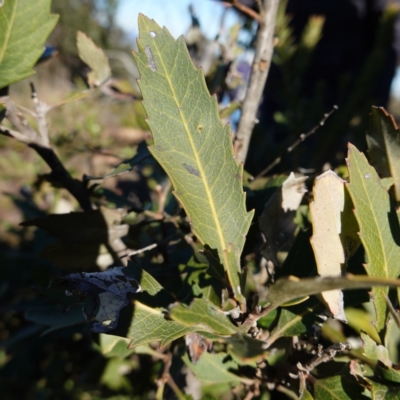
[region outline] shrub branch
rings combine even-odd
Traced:
[[[262,22],[259,26],[256,41],[256,49],[252,67],[252,71],[249,84],[243,104],[242,108],[242,112],[236,136],[235,149],[236,147],[238,161],[244,163],[246,159],[252,131],[256,122],[256,117],[261,98],[269,70],[272,57],[274,44],[273,42],[276,18],[279,0],[263,0],[260,12]]]

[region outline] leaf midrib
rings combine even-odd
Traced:
[[[13,5],[11,18],[10,18],[7,30],[6,31],[5,40],[3,48],[0,49],[0,65],[3,61],[4,55],[6,50],[8,46],[9,40],[11,36],[12,26],[13,28],[13,22],[15,18],[16,11],[17,5],[18,0],[16,0],[14,4]],[[5,18],[5,13],[3,9],[2,13]]]
[[[185,116],[183,114],[180,103],[178,105],[177,96],[174,87],[171,81],[162,57],[158,47],[156,41],[154,41],[154,46],[156,49],[163,68],[164,72],[175,102],[178,108],[179,113],[193,153],[198,167],[203,185],[204,186],[208,201],[210,205],[213,218],[215,222],[217,228],[218,236],[221,247],[222,250],[226,250],[227,246],[224,239],[224,236],[221,225],[219,221],[215,206],[207,180],[206,175],[199,157],[198,153],[191,137],[190,130],[187,123]]]

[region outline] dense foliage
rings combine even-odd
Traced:
[[[316,146],[307,147],[307,137],[321,134],[314,128],[286,150],[251,146],[245,167],[257,168],[256,160],[269,155],[269,167],[261,163],[254,179],[237,160],[228,120],[235,126],[250,68],[245,56],[253,41],[242,43],[238,40],[242,28],[254,34],[248,20],[209,42],[202,34],[196,17],[187,38],[174,39],[165,28],[143,15],[139,16],[139,36],[134,56],[138,77],[138,88],[127,80],[114,78],[106,53],[85,33],[76,31],[76,52],[90,72],[73,84],[42,95],[49,79],[47,65],[39,66],[29,103],[24,78],[29,76],[58,17],[50,13],[50,0],[9,0],[0,5],[0,26],[7,26],[8,35],[0,34],[0,114],[2,190],[10,192],[0,205],[12,218],[1,226],[0,260],[2,315],[0,323],[0,381],[2,398],[87,399],[245,398],[360,399],[397,398],[400,391],[399,344],[400,231],[397,211],[400,200],[400,134],[393,117],[380,107],[371,107],[367,137],[356,145],[368,144],[368,158],[350,142],[347,148],[337,149],[351,134],[350,119],[363,107],[350,98],[344,108],[326,113],[319,125],[325,136]],[[311,18],[300,41],[295,41],[282,4],[278,15],[274,61],[288,86],[293,78],[293,93],[276,94],[282,109],[272,117],[283,130],[296,129],[307,112],[305,104],[296,105],[301,95],[298,82],[320,39],[324,19]],[[306,172],[289,157],[298,145],[316,163]],[[329,127],[332,112],[343,125],[343,134],[339,141]],[[382,18],[382,32],[393,26],[395,11],[389,8]],[[363,82],[372,85],[373,70],[367,64]],[[255,142],[264,126],[262,121],[255,127]],[[375,46],[385,46],[384,34]],[[278,164],[282,174],[270,173]],[[18,29],[23,22],[28,31]]]

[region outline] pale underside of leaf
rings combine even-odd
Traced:
[[[92,71],[88,75],[88,79],[90,87],[97,87],[107,81],[111,76],[111,71],[107,57],[102,49],[95,45],[92,39],[88,37],[85,33],[78,31],[77,36],[77,44],[78,52],[80,59],[90,67]]]
[[[236,291],[237,278],[240,274],[239,258],[253,214],[246,211],[242,182],[242,167],[235,162],[229,126],[222,126],[218,113],[217,102],[208,92],[202,71],[195,68],[190,58],[183,37],[175,41],[165,28],[161,28],[153,21],[141,15],[139,19],[140,37],[138,41],[139,52],[134,55],[141,77],[139,83],[144,99],[143,104],[148,115],[148,122],[153,135],[154,145],[149,148],[168,174],[175,188],[174,194],[182,204],[190,220],[193,231],[202,243],[216,250],[226,270],[232,289]],[[234,266],[225,256],[230,243],[236,255],[236,262]]]
[[[0,9],[0,88],[4,87],[10,84],[23,79],[35,73],[32,68],[43,52],[45,41],[58,20],[58,16],[50,13],[50,8],[51,0],[36,0],[33,2],[30,0],[7,0]]]
[[[313,235],[310,240],[315,256],[318,271],[321,276],[340,276],[345,262],[345,256],[343,247],[340,239],[341,227],[341,214],[344,208],[344,181],[336,174],[330,170],[317,177],[313,190],[314,200],[310,205],[310,211],[313,228]],[[345,321],[343,298],[343,294],[340,289],[321,293],[321,297],[335,318]]]
[[[354,205],[354,211],[360,230],[360,238],[366,252],[367,262],[365,269],[370,277],[397,278],[400,273],[400,249],[396,242],[399,238],[394,236],[398,230],[398,220],[395,212],[391,210],[390,197],[381,184],[379,177],[374,168],[369,165],[364,155],[357,150],[353,145],[349,144],[349,153],[347,162],[349,171],[350,182],[347,186]],[[388,287],[378,287],[372,289],[373,300],[377,316],[376,331],[381,332],[385,327],[387,308],[385,297],[388,293]]]

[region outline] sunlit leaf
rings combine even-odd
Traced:
[[[382,345],[377,344],[374,340],[365,333],[361,333],[361,338],[364,344],[363,348],[365,356],[373,360],[379,360],[388,367],[392,367],[392,363],[389,357],[387,348]]]
[[[6,0],[0,9],[0,88],[23,79],[33,74],[34,70],[32,68],[43,52],[45,41],[57,22],[58,16],[50,13],[51,0],[36,0],[33,2],[29,0]]]
[[[358,289],[367,288],[375,286],[392,287],[400,287],[400,279],[389,279],[348,274],[346,277],[324,277],[306,278],[300,279],[293,276],[278,279],[274,284],[270,286],[267,299],[270,303],[271,310],[272,309],[299,298],[320,293],[327,290],[340,289]]]
[[[77,44],[78,52],[80,59],[90,67],[92,71],[88,75],[88,79],[90,87],[97,87],[107,81],[111,76],[111,71],[107,57],[102,49],[96,46],[92,39],[88,37],[85,33],[79,31],[77,34]]]
[[[380,183],[380,180],[374,168],[369,165],[364,155],[357,150],[351,143],[349,147],[348,163],[350,182],[347,186],[354,205],[355,213],[360,229],[360,238],[365,249],[368,263],[364,266],[370,277],[397,278],[400,273],[400,248],[397,243],[399,242],[399,223],[395,211],[391,207],[389,195]],[[373,302],[377,316],[376,327],[378,332],[384,331],[387,313],[387,308],[384,296],[388,294],[388,287],[379,287],[372,290]]]
[[[242,187],[242,167],[235,162],[229,126],[223,127],[218,114],[217,102],[208,92],[202,71],[195,68],[190,58],[183,37],[175,41],[165,28],[161,28],[153,21],[142,15],[139,19],[138,53],[134,55],[141,77],[139,84],[144,99],[143,103],[149,118],[148,122],[153,135],[154,145],[150,147],[150,151],[165,169],[173,184],[176,196],[182,204],[191,222],[193,231],[201,242],[218,251],[219,257],[227,272],[230,284],[237,295],[237,282],[240,272],[239,258],[252,217],[252,213],[247,213],[245,206],[245,197]],[[229,244],[231,244],[236,258],[234,266],[226,257]]]

